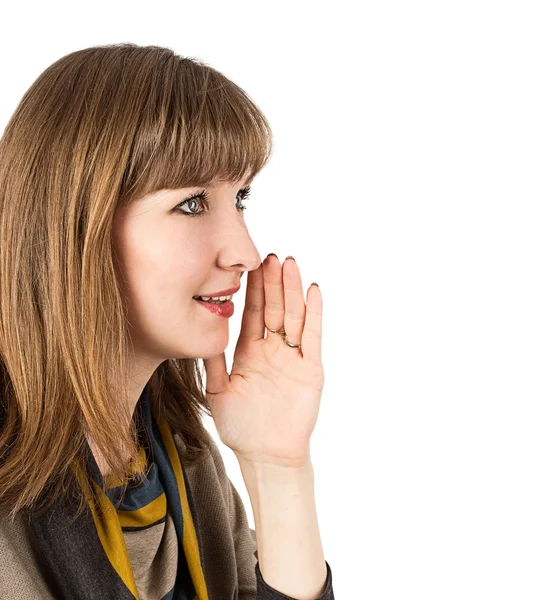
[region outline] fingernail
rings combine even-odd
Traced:
[[[317,283],[315,282],[314,281],[311,285],[311,286],[315,286],[319,287]]]
[[[288,258],[295,260],[293,256],[287,256],[285,260],[290,259]]]
[[[269,253],[266,258],[270,256],[275,256],[277,258],[279,257],[274,253]]]

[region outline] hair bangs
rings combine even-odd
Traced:
[[[238,183],[250,183],[269,161],[272,149],[272,133],[268,121],[254,102],[241,88],[214,69],[191,59],[181,59],[176,72],[171,68],[160,76],[169,80],[154,79],[153,85],[162,85],[168,92],[166,98],[159,98],[152,89],[149,97],[156,100],[138,114],[137,132],[130,154],[127,180],[123,182],[123,204],[158,190],[206,186],[221,182]]]

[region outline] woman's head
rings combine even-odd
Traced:
[[[242,272],[258,268],[261,259],[248,233],[241,209],[246,185],[267,164],[271,151],[271,132],[265,117],[246,93],[222,74],[198,60],[180,57],[167,48],[121,44],[84,49],[65,56],[46,69],[26,92],[0,139],[0,452],[0,503],[18,510],[34,502],[44,486],[72,479],[70,463],[84,460],[82,427],[88,430],[109,462],[114,478],[126,473],[126,458],[137,449],[137,433],[126,417],[126,379],[131,355],[157,368],[149,381],[150,395],[188,444],[192,460],[208,442],[200,417],[207,411],[197,357],[221,353],[228,340],[227,319],[215,317],[193,300],[194,296],[238,285]],[[208,202],[198,199],[177,206],[190,195],[206,190]]]

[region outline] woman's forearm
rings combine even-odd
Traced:
[[[254,515],[259,566],[264,580],[269,586],[287,595],[302,600],[315,600],[324,592],[327,576],[327,569],[319,532],[314,491],[314,471],[310,461],[299,467],[284,467],[238,460],[250,499]]]

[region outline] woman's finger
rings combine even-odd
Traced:
[[[283,276],[284,302],[285,306],[284,315],[284,326],[286,334],[290,343],[298,345],[302,344],[302,336],[305,320],[305,301],[300,272],[296,261],[291,257],[285,260],[283,264]]]
[[[323,303],[321,291],[317,285],[311,285],[307,292],[307,296],[305,316],[305,321],[302,336],[302,349],[304,358],[316,363],[321,363],[322,359],[322,331],[323,309]]]
[[[264,317],[265,328],[275,330],[280,329],[284,324],[284,316],[285,308],[283,286],[283,277],[281,264],[277,256],[270,254],[263,260],[263,273],[265,298]],[[281,341],[278,335],[277,340]]]
[[[264,339],[265,329],[264,316],[265,298],[263,272],[263,263],[257,269],[248,272],[247,287],[245,301],[245,305],[242,318],[239,339],[244,339],[250,341]]]

